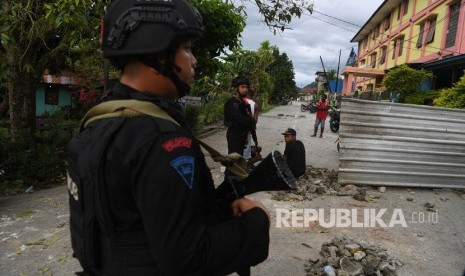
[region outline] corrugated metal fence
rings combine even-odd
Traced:
[[[426,187],[457,188],[465,188],[465,111],[461,110],[402,104],[397,104],[348,99],[343,99],[341,110],[339,184],[362,184],[380,186]]]

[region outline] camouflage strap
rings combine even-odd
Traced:
[[[167,120],[179,126],[182,126],[180,124],[161,108],[150,102],[131,99],[129,100],[119,100],[109,101],[101,103],[89,110],[81,121],[80,130],[81,131],[94,121],[107,118],[123,117],[149,116],[166,120]],[[228,172],[236,176],[238,180],[241,180],[248,176],[247,163],[245,159],[238,153],[234,153],[227,155],[222,154],[204,142],[197,138],[196,139],[198,142],[211,156],[214,161],[223,164]]]

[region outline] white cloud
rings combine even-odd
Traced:
[[[256,6],[246,2],[247,6],[246,11],[248,15],[246,28],[242,34],[242,43],[245,50],[256,50],[260,47],[260,43],[266,40],[278,47],[281,53],[285,52],[293,63],[295,72],[295,81],[298,86],[303,86],[315,81],[315,72],[323,70],[320,60],[321,55],[326,69],[337,69],[339,53],[341,49],[341,61],[340,72],[344,68],[352,47],[358,46],[350,41],[364,24],[382,3],[383,0],[362,1],[358,0],[314,0],[314,6],[315,12],[311,15],[303,15],[300,19],[294,18],[290,29],[276,35],[262,22]],[[337,18],[350,23],[343,22],[333,18]],[[330,19],[327,15],[334,17]],[[323,22],[322,20],[330,22],[330,23]]]

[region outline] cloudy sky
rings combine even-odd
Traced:
[[[295,79],[297,86],[301,87],[311,83],[315,80],[315,71],[323,71],[320,59],[321,55],[326,69],[337,69],[339,53],[341,49],[341,71],[345,64],[352,48],[358,45],[349,42],[384,0],[314,0],[314,11],[313,15],[305,14],[299,19],[293,19],[290,26],[293,30],[285,30],[284,33],[274,35],[261,20],[257,8],[253,5],[247,3],[247,25],[242,35],[243,48],[249,50],[258,50],[261,42],[267,40],[278,47],[281,53],[285,52],[293,62],[295,73]]]

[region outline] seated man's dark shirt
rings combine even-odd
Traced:
[[[297,178],[304,174],[306,170],[305,149],[304,145],[303,144],[300,140],[297,140],[286,143],[286,145],[284,153],[287,157],[286,161],[289,167],[296,178]]]

